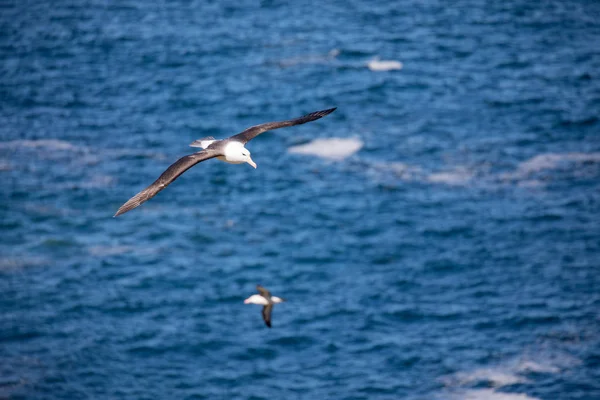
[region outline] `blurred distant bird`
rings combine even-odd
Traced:
[[[264,132],[280,128],[303,124],[319,119],[333,112],[336,108],[314,112],[298,118],[284,121],[263,123],[249,128],[240,133],[223,140],[217,140],[212,137],[208,137],[194,141],[190,146],[203,148],[203,150],[181,158],[171,165],[155,182],[133,197],[120,207],[114,217],[134,209],[160,192],[187,170],[198,163],[215,157],[222,161],[234,164],[248,163],[255,168],[258,167],[251,158],[250,153],[244,146],[249,141]]]
[[[271,329],[271,315],[272,309],[274,304],[280,303],[285,301],[285,299],[274,296],[272,296],[268,290],[261,286],[257,284],[257,289],[260,294],[256,294],[251,296],[244,301],[244,304],[259,304],[264,306],[262,311],[262,315],[266,325]]]

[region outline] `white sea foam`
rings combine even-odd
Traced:
[[[514,372],[508,369],[498,368],[482,368],[466,373],[461,373],[457,374],[453,377],[460,386],[471,384],[484,383],[490,386],[497,388],[518,383],[524,383],[528,381],[524,378],[519,376]]]
[[[287,59],[279,61],[279,65],[282,67],[291,67],[296,65],[305,64],[318,64],[327,63],[335,59],[340,53],[340,49],[332,49],[325,55],[309,55]]]
[[[532,397],[525,394],[517,393],[507,393],[499,392],[493,389],[474,389],[472,390],[468,390],[461,393],[455,395],[453,398],[463,400],[541,400],[536,397]]]
[[[106,175],[92,175],[82,180],[71,181],[67,181],[57,184],[52,182],[52,187],[58,190],[85,189],[93,189],[104,188],[112,186],[116,181],[114,177]]]
[[[52,150],[76,150],[80,149],[80,148],[67,141],[55,139],[41,139],[39,140],[16,140],[10,141],[0,142],[0,149],[30,148],[42,148]]]
[[[561,371],[581,365],[582,361],[567,352],[555,349],[552,351],[545,350],[541,355],[539,352],[535,355],[535,360],[532,360],[530,356],[524,357],[518,360],[513,364],[512,368],[519,373],[560,373]]]
[[[474,176],[474,172],[464,167],[458,167],[453,170],[449,171],[445,171],[429,174],[427,178],[429,182],[446,184],[449,185],[456,185],[458,186],[467,184],[471,181]]]
[[[147,255],[148,254],[154,254],[162,250],[153,246],[147,247],[142,247],[126,245],[99,245],[97,246],[91,246],[87,248],[88,253],[93,256],[99,257],[103,257],[112,256],[130,253],[141,254]]]
[[[518,373],[511,368],[499,368],[487,368],[477,369],[471,372],[459,373],[445,379],[446,385],[455,387],[476,386],[480,385],[491,386],[491,388],[481,389],[475,389],[453,390],[451,398],[459,400],[537,400],[539,399],[518,393],[505,393],[496,391],[501,387],[528,382],[524,377],[518,375]]]
[[[131,246],[122,245],[110,246],[104,246],[100,245],[98,246],[88,247],[88,252],[93,256],[97,256],[99,257],[117,255],[128,253],[135,249]]]
[[[334,58],[338,56],[341,52],[339,49],[331,49],[328,54],[328,58]]]
[[[522,361],[517,364],[516,368],[518,372],[524,373],[528,373],[532,372],[537,373],[559,373],[561,369],[556,366],[549,364],[542,364],[537,362],[531,361]]]
[[[383,71],[400,70],[403,68],[403,64],[401,62],[393,60],[380,60],[378,56],[367,63],[367,67],[372,71]]]
[[[79,187],[90,188],[101,188],[110,186],[114,184],[115,178],[111,176],[107,175],[93,175],[87,179],[87,181],[79,184]]]
[[[514,172],[507,173],[501,175],[501,178],[509,180],[516,180],[525,179],[534,174],[544,170],[557,169],[568,163],[600,163],[600,152],[586,153],[570,152],[572,153],[548,153],[540,154],[520,163]]]
[[[42,265],[48,261],[41,257],[29,257],[25,256],[17,258],[16,257],[10,258],[0,258],[0,271],[12,271],[19,270],[24,268]]]
[[[396,177],[404,181],[414,181],[425,180],[426,174],[421,167],[411,165],[400,162],[370,162],[368,172],[376,179],[381,177],[385,177],[388,173],[392,173]]]
[[[352,155],[358,151],[363,147],[363,142],[356,138],[330,138],[326,139],[316,139],[306,144],[293,146],[288,149],[289,153],[298,154],[311,155],[327,159],[339,161],[344,159]]]
[[[524,356],[491,368],[482,368],[467,372],[462,372],[445,377],[442,380],[447,387],[450,395],[443,397],[460,400],[539,400],[538,398],[519,393],[509,393],[499,392],[500,388],[511,385],[530,382],[523,375],[533,373],[556,374],[567,368],[580,364],[581,361],[561,351],[542,352],[536,352],[535,361],[528,356]],[[477,387],[486,387],[481,389],[474,389]]]
[[[475,172],[471,169],[462,166],[456,167],[450,170],[440,171],[431,173],[418,166],[411,165],[399,162],[391,163],[379,163],[373,164],[374,169],[379,172],[387,171],[391,172],[403,181],[410,181],[427,182],[455,186],[460,186],[469,184],[475,178]]]
[[[434,172],[428,171],[418,166],[413,166],[398,162],[372,163],[373,170],[379,173],[386,171],[394,172],[402,181],[416,181],[455,186],[475,185],[512,184],[528,188],[544,188],[548,182],[548,175],[543,179],[539,179],[539,173],[549,170],[560,170],[573,177],[591,178],[591,174],[597,174],[596,169],[584,168],[584,164],[600,164],[600,152],[585,153],[573,152],[571,153],[548,153],[540,154],[522,162],[512,171],[498,174],[489,173],[489,168],[481,169],[473,167],[459,165],[440,170]]]

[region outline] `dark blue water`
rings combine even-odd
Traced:
[[[592,1],[414,1],[379,4],[366,0],[321,2],[238,1],[229,5],[208,1],[3,1],[0,6],[0,222],[0,398],[23,399],[600,399],[600,3]],[[158,196],[126,215],[111,218],[119,206],[158,177],[171,162],[192,151],[187,144],[204,136],[226,137],[256,123],[289,118],[335,105],[338,111],[314,123],[264,134],[248,145],[259,169],[210,160],[193,168]],[[350,138],[364,143],[359,152],[337,161],[289,153],[289,148],[319,138]],[[272,330],[264,327],[258,306],[242,304],[258,282],[289,301],[274,308]],[[401,70],[371,71],[366,64],[377,57],[404,63]]]

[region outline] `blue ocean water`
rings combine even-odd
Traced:
[[[241,0],[231,4],[209,1],[5,1],[0,4],[0,212],[0,399],[471,399],[513,400],[600,399],[600,3],[592,1],[410,1],[405,2],[331,1],[320,3]],[[187,144],[204,136],[226,137],[257,123],[290,118],[337,105],[337,111],[319,121],[263,134],[248,145],[259,168],[210,160],[195,167],[139,209],[112,219],[121,204],[156,179],[167,166],[192,150]],[[335,160],[289,152],[291,147],[333,137],[363,143],[359,152]],[[274,309],[272,330],[265,327],[258,307],[242,304],[259,283],[288,300]],[[371,70],[368,63],[376,59],[402,62],[402,70]]]

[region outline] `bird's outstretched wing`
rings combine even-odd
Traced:
[[[265,297],[268,301],[269,300],[271,296],[270,292],[265,288],[260,285],[257,285],[256,287],[261,296]]]
[[[337,109],[332,107],[331,109],[324,110],[311,113],[298,118],[284,121],[270,122],[257,125],[249,128],[240,133],[233,136],[229,139],[241,142],[245,144],[252,139],[262,133],[270,130],[302,124],[319,119],[331,113]]]
[[[154,196],[165,188],[187,170],[196,164],[219,155],[217,151],[203,150],[202,151],[183,157],[178,160],[170,166],[167,170],[163,172],[157,180],[145,189],[130,199],[120,207],[114,216],[115,217],[131,210],[137,207]]]
[[[270,328],[271,328],[271,314],[273,306],[274,305],[271,304],[264,306],[262,311],[262,315],[266,325]]]

